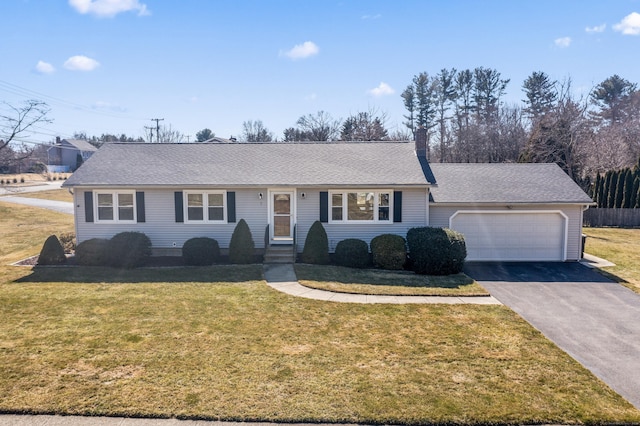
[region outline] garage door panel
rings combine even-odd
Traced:
[[[564,239],[565,219],[559,212],[515,212],[511,213],[497,212],[459,212],[451,218],[451,228],[464,234],[467,247],[467,260],[502,260],[507,261],[536,260],[553,261],[564,260]]]

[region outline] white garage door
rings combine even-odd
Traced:
[[[469,212],[459,211],[451,217],[450,227],[464,235],[468,254],[466,260],[485,261],[565,261],[565,217],[559,212]]]

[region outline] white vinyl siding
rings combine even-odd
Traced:
[[[174,192],[181,188],[163,190],[157,189],[145,189],[145,211],[146,217],[144,223],[125,223],[97,225],[85,221],[83,189],[75,189],[76,219],[76,235],[78,243],[91,238],[110,238],[119,232],[130,231],[144,232],[152,240],[152,247],[161,249],[172,248],[180,249],[186,240],[195,237],[210,237],[217,240],[222,249],[228,248],[232,233],[237,223],[181,223],[175,221],[175,207]],[[265,187],[255,189],[244,189],[235,191],[236,209],[236,218],[238,222],[243,218],[249,225],[256,248],[264,248],[264,235],[268,219],[267,200],[260,200],[256,194],[268,192]]]
[[[322,223],[328,235],[330,252],[333,252],[338,242],[348,238],[356,238],[364,240],[369,244],[374,237],[387,233],[399,235],[406,238],[407,232],[411,227],[427,226],[427,188],[415,189],[394,189],[387,191],[377,191],[389,193],[392,199],[394,191],[402,191],[402,222],[393,222],[392,218],[388,221],[370,221],[350,223],[346,222],[331,223],[332,211],[332,192],[325,188],[304,189],[305,196],[304,200],[299,194],[297,202],[297,248],[300,253],[303,249],[305,240],[309,229],[315,220],[319,220],[320,198],[320,191],[329,192],[328,203],[330,223]],[[336,191],[342,193],[348,191]],[[390,207],[392,212],[394,207]]]

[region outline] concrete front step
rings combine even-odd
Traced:
[[[294,263],[295,259],[294,248],[288,245],[282,246],[274,245],[276,246],[269,246],[266,251],[264,257],[263,263],[269,264],[278,263]]]

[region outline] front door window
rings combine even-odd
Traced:
[[[291,193],[273,193],[273,236],[276,238],[291,238]]]

